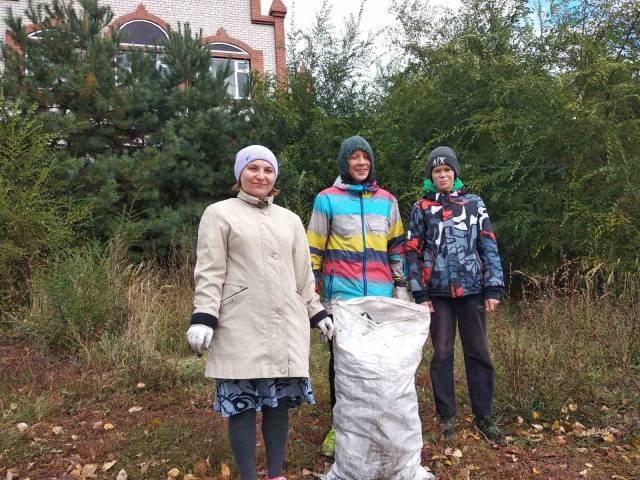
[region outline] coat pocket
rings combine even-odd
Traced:
[[[227,304],[234,302],[238,297],[241,293],[245,292],[248,288],[246,285],[242,285],[238,283],[225,282],[223,286],[222,293],[222,298],[220,304],[221,307]]]
[[[381,220],[367,220],[367,230],[372,233],[386,235],[389,231],[389,226],[388,222]]]

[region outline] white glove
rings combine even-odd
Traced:
[[[319,328],[322,333],[328,340],[332,339],[334,332],[334,326],[332,321],[330,317],[325,317],[324,319],[320,320],[316,326]]]
[[[213,328],[205,325],[195,324],[190,326],[186,334],[186,338],[192,350],[200,357],[204,352],[208,350],[213,336]]]
[[[413,302],[413,299],[407,288],[408,287],[400,286],[396,286],[394,289],[394,297],[397,299],[402,300],[408,302]]]

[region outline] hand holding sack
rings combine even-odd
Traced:
[[[323,336],[330,340],[333,338],[334,330],[334,326],[332,321],[330,317],[325,317],[324,319],[320,320],[316,326],[321,331]]]
[[[413,298],[409,292],[407,287],[405,286],[397,286],[395,287],[394,288],[394,298],[398,299],[403,301],[412,303],[413,302]]]
[[[190,326],[186,334],[186,338],[192,350],[199,356],[203,355],[209,348],[213,335],[213,328],[199,324],[195,324]]]

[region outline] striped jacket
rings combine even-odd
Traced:
[[[329,307],[332,300],[347,299],[365,296],[392,296],[394,280],[405,280],[404,232],[397,201],[390,193],[378,187],[374,181],[371,185],[358,184],[354,185],[343,183],[339,176],[333,186],[320,192],[316,197],[310,222],[307,231],[316,286],[325,306]]]

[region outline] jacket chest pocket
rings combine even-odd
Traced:
[[[367,231],[376,234],[387,235],[389,231],[389,226],[388,222],[381,220],[368,220],[366,223],[367,227]]]
[[[359,220],[346,218],[336,221],[335,220],[332,222],[331,229],[332,233],[345,238],[352,237],[360,233],[361,233],[361,229]]]

